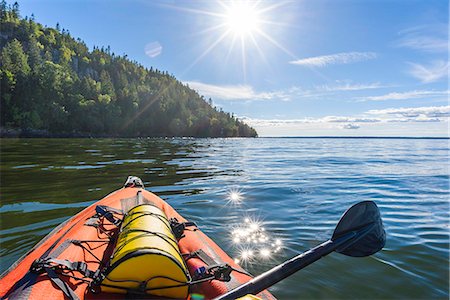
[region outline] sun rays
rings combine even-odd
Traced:
[[[173,6],[169,6],[170,8],[183,11],[189,14],[195,14],[201,16],[202,20],[202,28],[193,34],[195,36],[204,36],[208,43],[200,53],[187,68],[186,72],[195,66],[207,56],[220,47],[224,47],[224,55],[221,63],[227,64],[232,57],[235,60],[240,60],[242,73],[245,82],[247,71],[247,65],[250,59],[255,60],[254,56],[249,54],[255,52],[256,54],[263,63],[268,64],[267,52],[263,44],[269,44],[293,58],[296,57],[273,36],[269,32],[269,27],[278,26],[285,26],[280,22],[276,22],[278,10],[290,2],[284,1],[269,4],[269,2],[246,0],[239,0],[221,1],[219,0],[200,8]]]

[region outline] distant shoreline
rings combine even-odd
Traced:
[[[126,136],[122,135],[108,135],[104,134],[82,133],[77,132],[73,133],[52,133],[46,130],[42,130],[30,129],[25,130],[8,128],[0,128],[0,138],[225,138],[227,137],[213,136],[200,136],[196,137],[192,136],[168,136],[164,135],[146,136],[136,136],[130,135]],[[247,138],[243,136],[241,137],[228,137],[231,138]],[[247,137],[250,138],[255,138],[253,137]]]
[[[35,130],[24,131],[18,130],[6,129],[2,128],[0,131],[0,138],[194,138],[227,138],[225,137],[202,137],[180,136],[115,136],[101,135],[78,133],[54,134],[47,132],[49,131]],[[441,139],[439,140],[450,139],[450,137],[419,137],[397,136],[264,136],[260,137],[255,137],[261,139]],[[238,138],[247,138],[245,137],[228,137],[233,139]]]

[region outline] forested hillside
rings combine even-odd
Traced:
[[[148,69],[124,56],[116,55],[109,47],[103,48],[94,47],[92,51],[79,39],[74,39],[66,29],[45,27],[34,20],[34,16],[24,18],[20,17],[18,3],[10,6],[2,0],[0,10],[0,35],[1,57],[0,63],[1,97],[1,125],[3,129],[8,128],[44,132],[50,135],[85,136],[177,136],[210,137],[256,136],[255,130],[229,114],[213,108],[211,98],[209,101],[168,73],[152,68]]]

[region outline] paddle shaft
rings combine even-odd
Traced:
[[[335,240],[329,240],[295,257],[278,266],[277,266],[254,278],[248,282],[227,293],[220,296],[213,300],[237,299],[248,294],[257,294],[278,282],[311,264],[323,257],[334,251],[341,246],[355,237],[358,233],[351,232]]]

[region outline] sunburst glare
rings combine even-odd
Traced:
[[[232,189],[228,192],[227,196],[228,202],[233,204],[237,204],[241,203],[243,199],[243,195],[241,191],[237,189]]]
[[[255,30],[259,30],[260,23],[261,21],[259,16],[260,12],[256,8],[257,2],[237,1],[233,1],[230,5],[225,8],[226,11],[224,15],[226,27],[233,33],[239,36],[243,36],[247,34],[252,34]]]
[[[261,259],[266,260],[273,259],[274,255],[282,250],[283,244],[281,239],[272,237],[270,233],[268,233],[264,227],[262,222],[258,220],[246,217],[243,223],[236,227],[231,232],[231,237],[233,244],[236,248],[237,254],[235,258],[235,262],[245,265]]]
[[[242,73],[245,81],[247,71],[246,66],[249,56],[250,51],[255,50],[263,61],[267,63],[266,53],[264,52],[262,40],[283,51],[296,60],[297,58],[270,34],[267,30],[278,25],[282,27],[286,25],[272,20],[277,19],[275,10],[289,3],[289,1],[284,1],[268,2],[249,0],[223,0],[219,1],[211,2],[211,7],[196,8],[190,7],[169,6],[175,9],[195,14],[203,15],[211,20],[210,26],[205,27],[200,30],[196,34],[208,35],[217,34],[216,38],[209,41],[208,45],[186,70],[188,71],[217,47],[222,44],[228,44],[228,53],[225,58],[226,62],[230,58],[232,51],[238,55],[234,56],[242,61]]]

